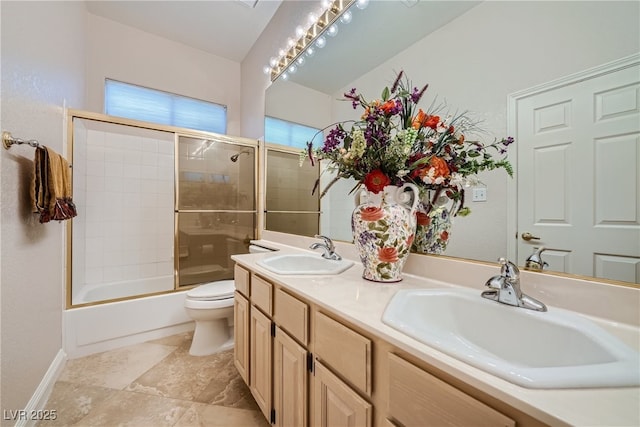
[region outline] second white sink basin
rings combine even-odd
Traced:
[[[417,290],[400,290],[394,295],[382,317],[384,323],[401,332],[456,358],[518,385],[530,388],[572,388],[640,386],[640,354],[594,323],[576,313],[551,307],[548,312],[540,312],[509,306],[482,298],[479,291],[464,289],[423,289]]]
[[[277,274],[288,275],[333,275],[342,273],[355,264],[353,261],[343,259],[338,261],[326,259],[320,255],[312,254],[278,254],[257,261],[257,264]]]

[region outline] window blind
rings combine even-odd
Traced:
[[[170,93],[108,79],[105,83],[105,114],[149,122],[223,134],[226,134],[226,106]]]

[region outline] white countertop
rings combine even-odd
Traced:
[[[231,256],[237,263],[270,279],[283,287],[291,290],[319,306],[329,310],[367,331],[385,340],[431,365],[456,377],[468,384],[549,425],[602,426],[640,426],[640,387],[626,388],[554,389],[544,390],[523,388],[467,364],[409,337],[382,323],[381,317],[390,299],[398,289],[421,288],[456,287],[453,284],[420,276],[405,273],[400,283],[374,283],[361,278],[362,268],[359,262],[340,275],[324,276],[277,275],[256,264],[257,260],[274,255],[273,252]],[[640,329],[636,326],[589,316],[587,317],[635,348],[639,349]],[[272,242],[261,242],[266,246],[293,253],[303,251],[297,248]],[[555,305],[547,299],[543,301],[549,306]],[[482,283],[490,276],[483,275]]]

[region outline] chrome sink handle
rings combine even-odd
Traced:
[[[324,243],[319,243],[317,242],[310,245],[310,249],[314,249],[313,250],[321,248],[323,251],[322,257],[326,259],[334,260],[338,261],[342,259],[340,255],[335,252],[335,246],[331,239],[325,236],[321,235],[316,235],[313,237],[322,239]]]
[[[547,311],[546,306],[541,302],[522,293],[520,286],[520,273],[518,267],[513,263],[505,258],[500,258],[499,262],[501,265],[501,274],[490,278],[484,285],[491,289],[483,292],[481,296],[504,304],[540,311]]]

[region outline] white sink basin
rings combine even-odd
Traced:
[[[572,388],[640,386],[640,354],[594,323],[576,313],[551,307],[547,313],[509,306],[482,298],[479,291],[463,289],[427,289],[423,290],[400,290],[395,294],[383,314],[382,321],[393,328],[415,339],[467,363],[516,384],[529,388]]]
[[[257,264],[277,274],[288,275],[333,275],[342,273],[355,264],[353,261],[343,260],[338,261],[325,259],[321,255],[311,254],[281,254],[268,257],[258,261]]]

